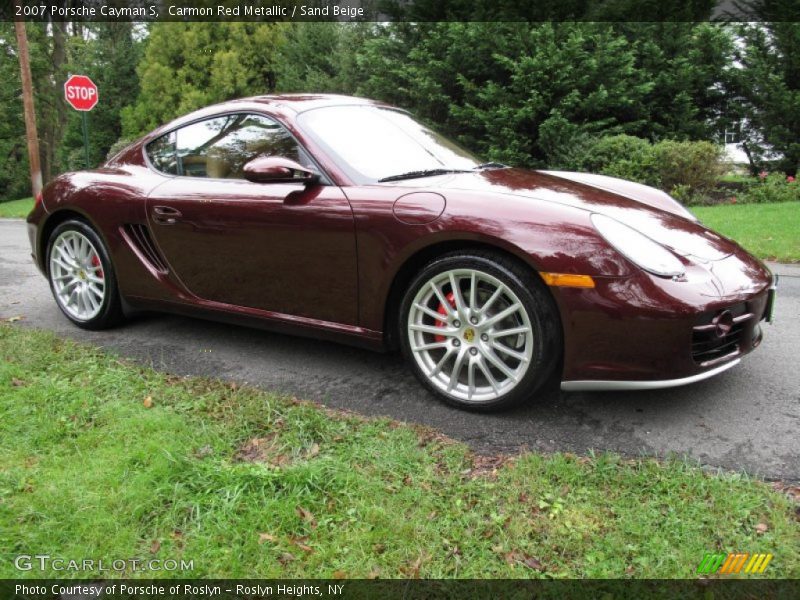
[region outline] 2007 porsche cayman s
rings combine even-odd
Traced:
[[[766,267],[733,242],[709,230],[665,193],[636,183],[583,173],[524,170],[483,162],[394,107],[363,99],[319,94],[244,98],[200,110],[154,130],[95,170],[62,175],[47,186],[27,220],[34,259],[48,279],[59,308],[77,326],[93,329],[111,326],[135,310],[160,310],[232,321],[386,349],[401,348],[415,374],[435,395],[456,406],[480,409],[496,408],[532,398],[545,382],[558,375],[564,390],[642,389],[673,386],[704,379],[731,367],[762,341],[761,321],[769,320],[775,280]]]

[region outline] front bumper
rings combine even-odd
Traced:
[[[595,289],[558,288],[555,294],[561,310],[565,347],[562,389],[570,391],[652,389],[685,385],[711,377],[736,365],[741,358],[760,344],[762,338],[761,323],[770,319],[776,279],[759,261],[742,251],[725,259],[689,270],[684,280],[674,281],[639,272],[629,277],[613,278],[598,278]]]

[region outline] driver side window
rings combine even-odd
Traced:
[[[271,118],[261,115],[241,113],[222,116],[191,124],[165,135],[150,143],[147,148],[148,156],[156,169],[172,175],[226,179],[244,179],[243,166],[254,158],[261,156],[278,156],[291,159],[305,166],[312,166],[312,162],[305,152],[282,126]]]

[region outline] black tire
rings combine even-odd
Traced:
[[[89,330],[99,330],[112,327],[120,323],[124,319],[115,270],[105,245],[100,237],[89,224],[79,219],[71,219],[61,223],[52,231],[48,240],[47,246],[45,267],[51,291],[59,308],[66,317],[78,327]],[[68,232],[76,232],[89,240],[94,248],[100,261],[104,283],[104,295],[97,314],[85,319],[78,318],[63,307],[55,288],[55,284],[51,266],[51,257],[54,250],[54,244],[59,237]]]
[[[444,402],[462,409],[485,412],[506,409],[532,400],[536,394],[552,377],[557,366],[561,364],[563,348],[561,324],[558,309],[548,289],[535,272],[520,262],[499,253],[476,250],[448,253],[428,263],[411,282],[401,303],[398,332],[403,355],[422,384]],[[425,374],[412,349],[409,315],[418,294],[426,294],[421,288],[446,273],[464,269],[478,271],[495,278],[514,293],[525,311],[532,333],[532,340],[527,338],[531,348],[526,370],[519,372],[519,378],[512,388],[502,393],[495,389],[496,397],[477,401],[460,398],[437,385]],[[476,334],[485,339],[476,325],[469,339],[455,334],[453,338],[447,338],[446,343],[455,345],[464,346],[471,353],[478,353],[479,349],[470,347],[479,343],[474,339]],[[489,337],[487,344],[497,339]],[[443,341],[435,338],[424,341]],[[521,361],[516,363],[520,369]]]

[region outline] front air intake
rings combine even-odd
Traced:
[[[692,347],[692,358],[700,367],[709,367],[734,357],[742,352],[742,336],[745,323],[755,316],[748,311],[746,305],[742,303],[722,310],[706,313],[701,317],[693,328]]]
[[[124,230],[133,246],[149,264],[154,269],[162,273],[168,273],[168,268],[165,261],[156,247],[153,241],[147,226],[142,224],[125,224]]]

